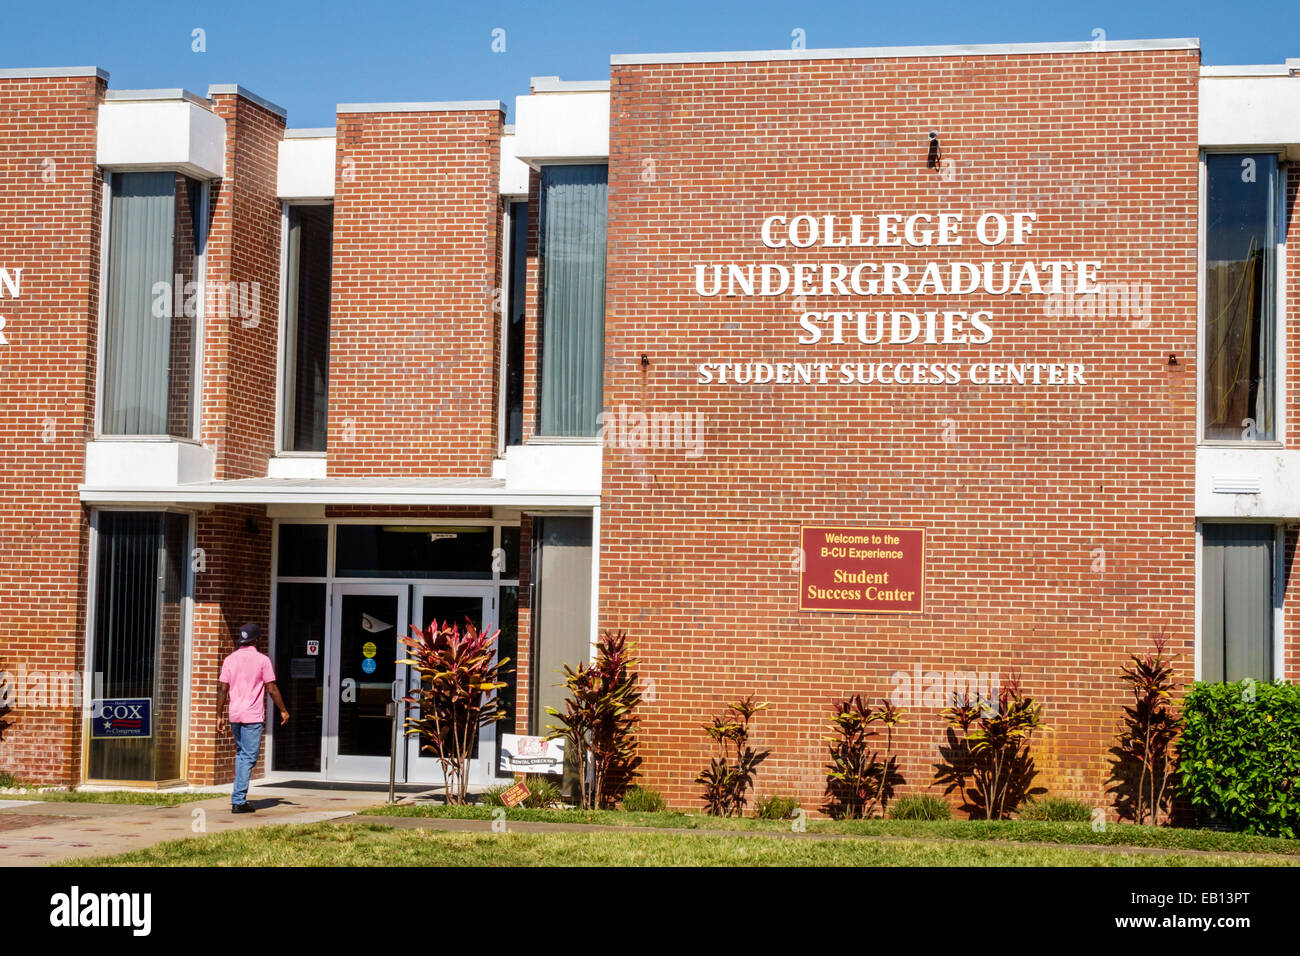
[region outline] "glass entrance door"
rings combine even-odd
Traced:
[[[408,635],[407,587],[402,585],[339,585],[334,593],[329,677],[327,687],[331,702],[326,755],[326,772],[329,777],[353,780],[388,780],[393,732],[391,705],[394,691],[406,687],[406,666],[395,663],[404,657],[405,646],[398,643],[398,637]],[[400,727],[396,779],[404,779],[406,748],[401,745]]]
[[[460,585],[420,585],[415,587],[413,625],[424,628],[434,621],[457,624],[463,629],[467,620],[480,630],[486,625],[492,631],[498,628],[495,592],[492,587],[467,587]],[[495,780],[498,726],[490,725],[481,730],[474,747],[470,768],[470,781],[474,784],[492,784]],[[425,737],[413,735],[407,739],[407,779],[412,782],[442,782],[441,768],[434,753],[424,748],[428,741]],[[407,678],[410,687],[414,689],[417,676],[412,670]],[[418,709],[411,706],[410,717],[418,717]]]

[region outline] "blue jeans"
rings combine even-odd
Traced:
[[[231,799],[232,805],[242,805],[246,801],[252,769],[257,760],[264,723],[231,723],[231,729],[236,747],[235,776]]]

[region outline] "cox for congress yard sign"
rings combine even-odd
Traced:
[[[96,739],[113,738],[151,738],[151,698],[121,698],[95,700],[93,705],[91,737]]]
[[[800,530],[803,562],[800,578],[800,609],[855,613],[922,613],[924,606],[924,530],[919,528],[876,527],[823,527],[805,526]]]

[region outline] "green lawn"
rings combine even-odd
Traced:
[[[1029,821],[943,821],[869,820],[841,821],[816,819],[807,821],[808,832],[970,841],[1010,841],[1099,846],[1123,846],[1205,851],[1267,853],[1300,856],[1300,841],[1204,830],[1112,824],[1096,833],[1089,823],[1068,823]],[[750,818],[721,818],[677,812],[645,813],[616,811],[536,810],[517,808],[506,811],[507,820],[598,824],[610,826],[785,832],[791,828],[790,821],[769,821]],[[368,815],[491,820],[492,809],[480,806],[450,807],[437,804],[381,806],[361,811]]]
[[[1115,866],[1260,865],[1260,858],[1139,853],[1130,851],[1028,846],[995,841],[807,839],[761,835],[696,835],[670,832],[604,831],[533,834],[396,829],[376,822],[263,827],[173,841],[110,858],[70,860],[66,865],[244,867],[249,866],[481,866],[580,865],[603,866],[707,866],[714,865],[853,866],[894,865],[961,866]],[[1299,865],[1300,861],[1279,855],[1276,864]]]
[[[87,792],[70,790],[51,790],[45,791],[27,790],[19,793],[0,793],[0,800],[20,800],[83,803],[98,803],[159,806],[174,806],[190,802],[215,798],[222,795],[218,793],[175,792],[142,790],[104,791]]]

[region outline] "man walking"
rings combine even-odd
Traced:
[[[258,755],[265,717],[264,691],[269,692],[279,712],[282,725],[288,721],[289,716],[275,681],[275,676],[270,659],[259,651],[256,645],[261,633],[258,624],[248,623],[240,628],[236,650],[224,659],[220,673],[217,711],[219,720],[229,702],[229,719],[236,748],[235,779],[232,791],[232,813],[255,812],[247,803],[247,793],[252,770]]]

